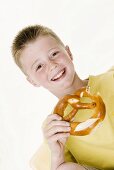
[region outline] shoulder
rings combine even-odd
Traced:
[[[114,71],[114,66],[113,66],[106,72]]]

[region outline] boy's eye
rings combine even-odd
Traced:
[[[53,55],[54,56],[58,53],[56,52],[54,52]]]
[[[57,51],[58,52],[54,52],[52,55],[53,57],[57,55],[59,52]]]
[[[36,67],[36,71],[37,71],[42,68],[42,65],[41,64]]]

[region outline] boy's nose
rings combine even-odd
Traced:
[[[50,71],[51,71],[57,68],[58,66],[58,64],[53,62],[50,62],[50,66],[49,64]]]
[[[57,64],[54,64],[50,66],[50,71],[51,71],[57,68]]]

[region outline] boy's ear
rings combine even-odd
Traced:
[[[40,87],[40,84],[37,83],[37,84],[31,79],[28,77],[26,77],[27,81],[31,84],[36,87]]]
[[[72,54],[68,45],[66,45],[65,48],[71,59],[72,61],[73,59],[73,58]]]

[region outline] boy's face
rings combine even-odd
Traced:
[[[50,91],[54,93],[57,93],[58,90],[64,90],[68,88],[72,85],[74,78],[75,73],[74,66],[72,62],[72,55],[70,51],[68,46],[64,47],[56,41],[53,37],[49,36],[44,36],[39,38],[33,42],[28,43],[22,52],[20,58],[23,68],[27,74],[28,75],[27,79],[33,84],[37,86],[42,86]]]

